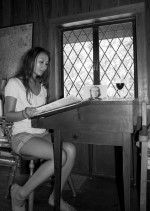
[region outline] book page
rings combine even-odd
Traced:
[[[82,100],[74,96],[70,95],[70,96],[63,98],[48,104],[41,106],[37,108],[37,112],[36,115],[44,113],[58,109],[60,109],[64,107],[68,107],[75,104],[82,102]]]

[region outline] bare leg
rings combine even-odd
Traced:
[[[67,160],[65,164],[62,168],[61,186],[61,191],[62,191],[65,184],[67,180],[69,175],[70,175],[72,168],[73,168],[76,155],[76,150],[74,145],[70,143],[64,143],[63,145],[63,149],[66,151],[67,155]],[[76,209],[70,205],[68,204],[61,198],[60,205],[60,210],[63,211],[75,211]],[[49,203],[50,205],[54,205],[54,193],[53,191],[49,198]]]
[[[20,198],[19,197],[17,193],[20,187],[19,185],[15,184],[11,187],[11,197],[12,207],[12,211],[25,211],[25,201]]]
[[[61,185],[61,191],[62,191],[65,184],[69,176],[74,165],[75,160],[76,156],[76,150],[75,146],[71,143],[64,142],[63,145],[63,149],[66,153],[67,155],[67,159],[65,163],[62,168]],[[76,211],[76,209],[67,203],[61,198],[60,205],[60,210],[63,211]],[[52,192],[49,198],[49,204],[53,206],[54,206],[54,192]],[[47,139],[48,142],[50,140],[46,138],[48,137],[44,137]]]
[[[26,155],[31,155],[46,160],[38,169],[33,175],[26,183],[23,187],[17,186],[17,188],[15,191],[15,195],[14,197],[13,187],[12,190],[12,199],[14,203],[11,204],[14,206],[13,211],[23,210],[24,209],[20,206],[22,205],[22,201],[26,199],[29,194],[38,186],[50,177],[54,172],[54,166],[53,151],[53,147],[52,143],[48,142],[42,138],[39,138],[35,137],[37,138],[32,138],[27,142],[25,144],[21,149],[20,153]],[[66,154],[63,150],[62,159],[63,166],[66,161]],[[16,200],[16,204],[14,204],[15,202]]]
[[[12,189],[13,190],[15,190],[15,197],[13,193],[12,192],[14,204],[15,209],[12,211],[24,211],[24,207],[22,207],[22,201],[26,199],[29,194],[37,187],[46,180],[52,175],[54,174],[54,161],[53,150],[53,146],[50,140],[50,135],[48,135],[44,138],[31,138],[21,149],[20,153],[26,155],[30,155],[46,160],[26,183],[24,186],[17,186],[16,190]],[[76,154],[76,150],[73,144],[65,143],[63,144],[62,159],[62,171],[61,190],[62,190],[67,179],[73,167]],[[75,209],[64,201],[65,200],[61,199],[61,205],[60,207],[61,211],[75,211]],[[49,204],[53,206],[54,204],[54,193],[52,193],[49,199]]]
[[[67,159],[65,163],[62,168],[61,186],[61,190],[62,190],[64,186],[66,181],[67,181],[68,177],[70,174],[74,165],[76,156],[76,146],[75,148],[74,144],[66,142],[64,142],[63,145],[63,151],[65,151],[67,156]],[[49,136],[49,134],[47,137],[47,135],[44,137],[47,141],[48,142],[50,141]]]

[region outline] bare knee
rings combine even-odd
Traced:
[[[75,159],[76,155],[76,148],[74,144],[65,142],[63,146],[64,149],[67,153],[67,157],[70,159]]]
[[[63,150],[62,153],[62,166],[64,166],[67,160],[67,154],[65,150]]]

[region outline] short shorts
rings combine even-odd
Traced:
[[[20,154],[20,150],[24,144],[28,141],[33,137],[43,137],[47,135],[48,134],[50,133],[47,131],[43,132],[45,133],[37,134],[33,134],[25,132],[19,133],[15,135],[12,135],[11,140],[11,146],[14,152],[18,154]]]

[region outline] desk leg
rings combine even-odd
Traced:
[[[116,146],[114,147],[115,153],[115,171],[116,181],[118,193],[120,208],[121,211],[124,211],[124,195],[123,180],[123,152],[122,154],[123,150],[122,152],[123,148],[120,146]]]
[[[131,134],[125,133],[123,133],[123,174],[124,190],[124,199],[125,211],[130,211],[130,169],[131,153]]]
[[[141,174],[140,189],[140,211],[146,211],[147,205],[146,200],[147,202],[147,168],[148,162],[147,158],[148,148],[148,142],[142,142],[141,145],[142,143],[141,156]]]
[[[54,191],[55,195],[54,206],[54,211],[60,211],[60,201],[61,185],[61,171],[62,155],[62,145],[60,133],[60,130],[55,130],[54,133],[54,168],[55,166],[54,171],[55,178],[54,185]]]
[[[89,173],[90,179],[92,179],[93,173],[93,146],[94,145],[90,144],[88,146],[88,152],[89,166]]]

